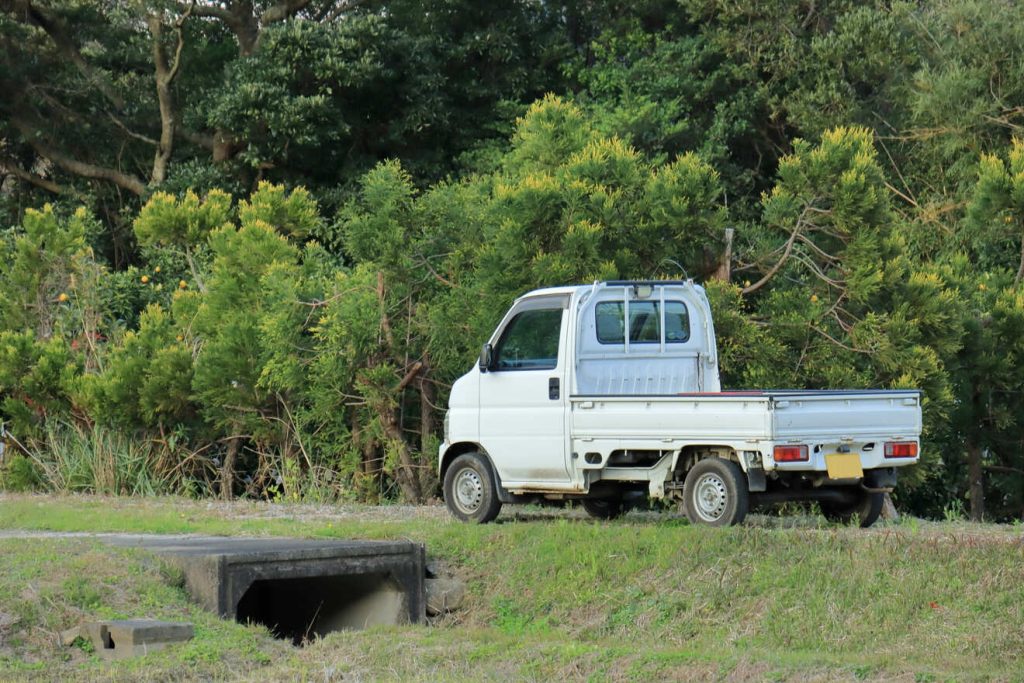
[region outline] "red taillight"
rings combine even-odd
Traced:
[[[786,446],[775,446],[773,456],[774,460],[778,462],[807,461],[809,458],[807,445],[788,445]]]
[[[915,442],[886,442],[884,446],[884,454],[886,458],[910,458],[917,457],[918,453],[918,444]]]

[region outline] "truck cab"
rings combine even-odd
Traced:
[[[620,281],[536,290],[517,299],[482,348],[479,361],[452,386],[439,465],[446,501],[455,517],[478,522],[493,519],[504,503],[543,499],[579,499],[591,514],[608,518],[638,499],[678,499],[695,523],[739,523],[750,505],[790,500],[815,500],[838,518],[858,516],[862,523],[875,521],[882,494],[895,486],[895,469],[917,461],[920,430],[919,392],[721,391],[712,313],[703,288],[688,281]],[[885,449],[902,455],[887,458]]]

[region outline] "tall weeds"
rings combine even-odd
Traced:
[[[86,427],[76,424],[61,423],[47,428],[45,437],[30,453],[45,487],[53,491],[65,493],[76,492],[121,495],[154,495],[180,492],[182,482],[174,474],[174,464],[166,449],[145,441],[99,426]]]

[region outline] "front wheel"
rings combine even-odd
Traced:
[[[861,491],[856,501],[846,504],[839,504],[823,502],[820,505],[823,515],[830,521],[847,524],[856,519],[862,529],[872,526],[880,515],[884,502],[884,493]]]
[[[749,495],[745,477],[739,466],[734,462],[718,458],[710,458],[699,461],[687,474],[684,485],[684,505],[687,516],[692,523],[714,526],[729,526],[741,523],[747,514],[749,503]]]
[[[494,519],[501,509],[490,464],[484,456],[478,453],[466,453],[456,458],[451,464],[445,474],[443,491],[446,504],[449,510],[456,518],[467,522],[486,523]]]

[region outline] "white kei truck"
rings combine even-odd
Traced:
[[[869,526],[879,517],[884,495],[895,487],[898,469],[918,462],[922,421],[919,390],[812,390],[721,391],[712,313],[703,288],[690,281],[613,281],[532,291],[516,300],[482,350],[478,364],[453,384],[439,456],[439,472],[446,504],[456,519],[480,523],[494,520],[504,503],[579,500],[590,515],[608,519],[649,498],[679,501],[692,523],[722,526],[741,523],[749,509],[788,501],[817,501],[827,518]]]

